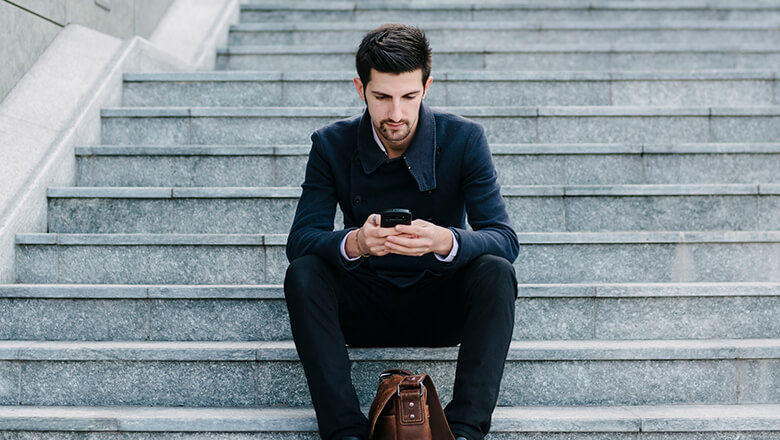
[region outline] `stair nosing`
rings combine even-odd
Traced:
[[[702,243],[718,244],[733,243],[780,243],[780,230],[777,231],[642,231],[598,232],[523,232],[517,234],[520,245],[571,245],[594,244],[653,244]],[[80,234],[58,233],[19,233],[15,236],[17,245],[162,245],[231,245],[254,246],[285,246],[288,234],[164,234],[142,233],[120,234]]]
[[[467,117],[524,117],[533,118],[556,117],[683,117],[780,116],[780,105],[769,106],[717,107],[707,106],[518,106],[432,106],[432,108]],[[271,106],[265,107],[211,106],[201,107],[106,107],[101,110],[101,118],[189,118],[212,117],[240,117],[245,118],[268,117],[291,118],[321,118],[326,117],[343,118],[361,115],[366,109],[362,107],[285,107]]]
[[[708,22],[688,21],[651,23],[643,22],[628,23],[609,21],[551,22],[525,21],[454,21],[438,22],[433,21],[415,23],[415,25],[426,31],[435,30],[526,30],[534,31],[603,30],[631,31],[644,30],[776,30],[780,29],[776,23],[747,21],[719,22]],[[244,22],[230,25],[230,32],[255,32],[259,31],[274,32],[340,31],[368,31],[381,25],[381,22],[330,22],[295,21],[291,22],[270,23],[266,22]]]
[[[506,144],[492,143],[490,148],[493,155],[592,155],[631,154],[635,155],[650,154],[659,155],[688,154],[780,154],[780,143],[695,143],[661,144],[622,143],[610,144]],[[247,155],[258,156],[309,156],[310,145],[300,144],[296,145],[173,145],[97,145],[75,146],[75,156],[196,156],[243,156]]]
[[[397,4],[379,1],[366,3],[343,1],[328,2],[324,4],[320,2],[298,3],[286,3],[282,2],[258,4],[249,3],[240,5],[241,12],[248,11],[266,11],[275,10],[298,11],[338,11],[353,12],[359,10],[411,9],[416,11],[425,10],[463,10],[467,11],[478,10],[615,10],[643,11],[664,10],[669,11],[692,10],[748,10],[752,11],[775,10],[779,7],[762,3],[747,4],[738,2],[713,2],[663,3],[644,1],[638,1],[626,3],[619,3],[603,1],[591,1],[586,4],[558,4],[546,2],[530,2],[516,3],[494,2],[453,2],[407,3]]]
[[[434,72],[434,77],[439,81],[476,81],[480,82],[509,81],[627,81],[647,80],[668,81],[676,80],[685,81],[765,80],[770,81],[778,80],[776,71],[756,69],[754,70],[716,70],[682,71],[669,70],[611,71],[488,71],[481,72],[444,70]],[[124,83],[136,83],[153,82],[157,83],[180,82],[334,82],[349,82],[355,75],[352,71],[319,72],[290,72],[286,71],[268,72],[235,70],[231,71],[148,73],[124,73]]]
[[[271,341],[24,341],[0,341],[0,360],[13,361],[103,361],[254,361],[271,362],[299,360],[293,340]],[[513,340],[510,344],[507,361],[583,361],[602,360],[617,361],[642,360],[713,360],[780,359],[780,338],[746,339],[715,339],[587,340]],[[351,361],[422,361],[426,360],[457,361],[459,346],[434,348],[416,347],[348,348]]]
[[[775,45],[750,43],[734,44],[690,44],[686,45],[661,43],[644,44],[636,43],[591,43],[582,45],[558,43],[546,43],[544,44],[526,44],[515,46],[487,46],[483,44],[470,46],[444,46],[434,47],[434,52],[438,54],[453,54],[476,53],[482,54],[497,53],[574,53],[582,54],[591,53],[648,53],[652,54],[665,53],[779,53],[780,49]],[[339,46],[287,45],[283,46],[275,45],[230,45],[216,49],[218,56],[243,55],[345,55],[354,56],[355,48],[351,46]]]
[[[558,196],[562,197],[655,196],[716,196],[759,195],[780,195],[780,183],[756,183],[752,184],[622,184],[600,185],[502,185],[502,196],[507,197],[547,197]],[[71,198],[160,199],[188,199],[192,198],[213,199],[247,198],[296,199],[300,198],[302,191],[298,186],[280,187],[243,187],[221,186],[181,187],[157,187],[72,186],[68,187],[47,187],[47,197],[51,199],[62,198]]]
[[[0,429],[34,431],[53,430],[104,431],[141,432],[317,432],[317,427],[314,410],[310,407],[284,408],[267,407],[253,408],[226,408],[111,406],[96,407],[78,406],[15,406],[0,406]],[[510,432],[650,432],[757,431],[780,430],[780,404],[740,404],[734,405],[712,404],[691,405],[580,406],[574,407],[555,406],[513,407],[499,406],[494,410],[491,429],[493,433]],[[368,414],[368,408],[361,408],[362,412]]]
[[[282,284],[259,284],[249,285],[235,284],[213,285],[139,284],[49,284],[18,283],[14,284],[0,284],[0,298],[101,299],[179,299],[226,300],[249,299],[283,300],[285,298]],[[582,283],[560,284],[518,284],[518,299],[541,298],[604,298],[655,298],[746,297],[780,297],[780,282],[700,282],[698,283]]]

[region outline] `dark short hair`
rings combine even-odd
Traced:
[[[356,54],[356,66],[359,77],[365,88],[370,80],[370,72],[372,68],[380,72],[398,74],[422,69],[422,79],[424,85],[430,75],[432,62],[431,48],[424,32],[417,27],[399,24],[385,24],[367,33],[364,37]]]

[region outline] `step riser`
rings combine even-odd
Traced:
[[[509,155],[493,154],[500,185],[587,185],[610,184],[739,183],[780,182],[780,152],[773,154],[643,154],[555,155]],[[299,187],[303,179],[307,156],[77,156],[77,186],[176,186],[180,187],[203,186],[276,186]],[[258,170],[273,170],[273,172],[258,172]]]
[[[619,71],[657,70],[659,66],[675,66],[675,70],[752,69],[761,69],[767,66],[780,64],[780,54],[776,52],[766,53],[746,53],[738,51],[728,51],[711,53],[689,52],[668,53],[644,52],[602,52],[586,53],[580,52],[558,53],[495,53],[469,52],[465,49],[463,53],[433,53],[433,65],[436,69],[459,70],[536,71],[602,71],[606,70]],[[222,70],[309,71],[350,71],[354,69],[355,61],[354,54],[233,54],[217,53],[217,68]]]
[[[433,10],[394,10],[382,9],[366,10],[320,11],[313,10],[307,11],[282,10],[278,11],[246,10],[241,11],[240,22],[247,23],[311,22],[355,22],[388,23],[399,22],[406,23],[502,21],[527,22],[583,22],[581,21],[636,23],[701,22],[746,21],[764,23],[780,20],[780,11],[776,10],[699,9],[685,10],[612,10],[601,9],[589,10],[585,8],[569,10],[545,10],[516,8],[510,9],[483,10],[433,8]]]
[[[469,117],[485,127],[488,141],[495,143],[582,143],[647,142],[653,143],[676,142],[774,142],[780,139],[780,116],[658,116],[545,116]],[[103,144],[177,145],[254,144],[309,144],[312,132],[340,118],[336,117],[203,117],[104,117],[102,121]]]
[[[736,195],[714,195],[678,196],[571,196],[527,197],[505,196],[506,208],[515,229],[519,232],[649,231],[762,230],[780,230],[780,196]],[[70,233],[244,233],[288,233],[299,199],[264,198],[177,199],[63,198],[49,198],[48,209],[49,232]],[[342,215],[336,215],[335,225],[343,225]]]
[[[217,407],[310,406],[311,402],[302,368],[298,362],[210,361],[1,361],[0,370],[13,387],[0,387],[4,392],[0,400],[5,405],[120,405]],[[780,364],[778,359],[754,360],[726,360],[533,361],[507,361],[497,405],[614,405],[706,403],[710,404],[773,403],[780,401],[780,389],[776,382]],[[451,400],[455,361],[400,361],[353,361],[352,376],[362,406],[369,406],[373,398],[379,373],[388,368],[404,368],[414,371],[424,371],[434,376],[441,400]],[[21,394],[17,386],[21,380]]]
[[[281,299],[246,300],[230,299],[172,299],[168,300],[128,299],[30,299],[0,299],[0,310],[4,317],[0,326],[0,340],[146,341],[272,341],[292,339],[285,301]],[[768,297],[588,298],[521,298],[517,300],[513,340],[603,339],[608,340],[735,338],[780,338],[780,296]]]
[[[274,245],[16,245],[17,282],[24,283],[216,284],[282,284],[287,264],[283,246]],[[779,282],[780,276],[776,263],[780,257],[780,243],[774,242],[754,243],[705,243],[539,244],[521,244],[519,256],[514,264],[519,283],[646,282]]]
[[[590,29],[586,30],[571,30],[557,29],[553,30],[515,29],[478,30],[474,29],[428,29],[423,25],[424,30],[435,53],[436,46],[479,46],[492,44],[499,41],[514,45],[527,44],[580,44],[584,42],[596,44],[629,44],[642,43],[665,44],[709,44],[716,41],[720,41],[726,44],[780,44],[780,34],[775,30],[732,30],[722,29],[684,30],[670,29],[648,30],[643,29],[631,30]],[[371,28],[359,30],[262,31],[234,30],[230,32],[229,45],[281,46],[288,45],[320,45],[324,40],[334,45],[357,45]]]
[[[531,106],[543,105],[696,106],[780,105],[780,87],[772,80],[662,80],[612,81],[606,80],[570,81],[453,81],[437,78],[434,70],[434,82],[426,97],[427,104],[437,106]],[[206,81],[202,82],[124,82],[123,104],[127,106],[360,106],[364,103],[359,98],[352,83],[348,81]]]

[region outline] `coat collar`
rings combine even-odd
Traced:
[[[403,156],[406,164],[418,185],[420,191],[429,191],[436,188],[435,168],[436,148],[436,139],[435,118],[433,112],[422,102],[419,109],[418,125],[413,139]],[[374,139],[371,124],[371,119],[367,108],[361,118],[358,130],[358,150],[362,167],[366,174],[371,174],[388,160],[386,154],[379,148]]]

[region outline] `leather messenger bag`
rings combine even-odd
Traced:
[[[415,375],[406,370],[391,369],[381,373],[378,390],[369,412],[369,418],[371,423],[370,440],[454,440],[432,379],[426,374]]]

